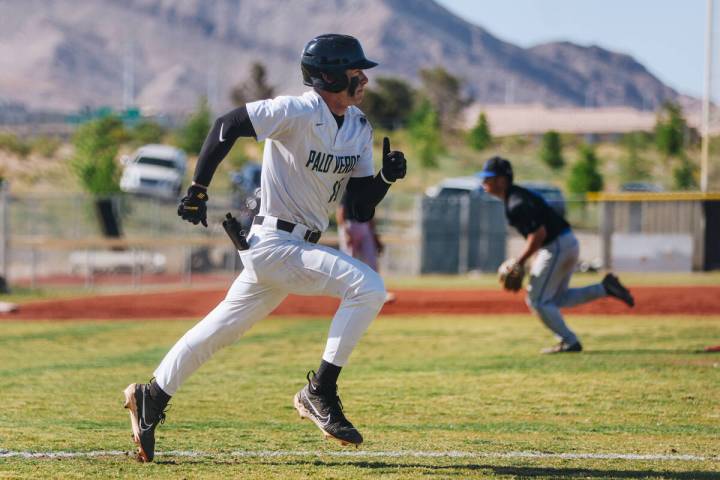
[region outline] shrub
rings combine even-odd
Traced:
[[[211,115],[206,98],[202,98],[199,103],[197,109],[192,113],[183,127],[179,130],[178,146],[184,150],[189,154],[196,155],[200,153],[202,146],[211,126]]]
[[[121,120],[115,116],[109,116],[85,123],[78,128],[73,137],[73,142],[75,149],[75,154],[70,163],[70,168],[77,177],[82,187],[89,193],[96,195],[106,195],[119,192],[119,169],[115,159],[119,146],[127,136]]]
[[[423,168],[436,168],[438,165],[437,158],[444,149],[441,138],[438,116],[428,101],[422,101],[417,109],[411,117],[409,128],[409,132],[416,150],[420,163]]]
[[[16,135],[8,133],[0,133],[0,150],[4,150],[24,158],[31,152],[31,145],[27,142],[26,142]]]
[[[698,183],[696,177],[699,169],[691,161],[686,155],[682,155],[672,172],[675,190],[689,190],[698,188]]]
[[[550,130],[543,135],[540,153],[540,159],[553,170],[559,170],[563,168],[565,164],[565,161],[562,154],[562,145],[561,138],[558,132]]]
[[[571,193],[578,194],[584,194],[588,192],[602,191],[604,183],[603,178],[598,169],[598,159],[593,148],[587,145],[583,145],[580,150],[580,157],[576,163],[572,166],[568,180],[568,189]]]
[[[149,119],[143,119],[135,125],[133,129],[130,132],[131,142],[137,146],[155,143],[161,143],[166,132],[164,128],[161,125],[154,121]]]
[[[687,128],[687,123],[683,116],[681,107],[677,104],[670,102],[666,102],[663,106],[658,116],[654,130],[656,145],[659,151],[667,156],[676,156],[682,153],[684,146],[684,139]]]
[[[491,146],[492,142],[492,136],[490,131],[490,127],[484,112],[481,112],[475,126],[469,131],[468,140],[470,146],[477,151],[481,151]]]

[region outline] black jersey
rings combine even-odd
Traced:
[[[547,236],[542,245],[548,244],[570,229],[569,223],[546,203],[541,196],[527,189],[512,184],[508,190],[508,194],[505,203],[505,211],[509,222],[524,238],[542,226],[546,228]]]

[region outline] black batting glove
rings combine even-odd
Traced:
[[[405,177],[407,168],[407,162],[402,151],[390,151],[390,142],[388,137],[384,137],[383,142],[383,152],[382,159],[383,165],[381,171],[381,177],[388,183],[392,183],[397,180]]]
[[[206,227],[208,226],[207,221],[207,210],[206,203],[208,199],[206,188],[196,185],[191,185],[188,189],[186,196],[181,199],[177,212],[179,216],[195,225],[201,223]]]

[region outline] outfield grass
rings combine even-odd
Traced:
[[[696,352],[709,343],[720,343],[720,317],[572,317],[568,319],[582,337],[588,351],[581,354],[542,356],[536,352],[553,341],[535,318],[526,315],[493,317],[378,318],[364,338],[341,377],[340,392],[348,415],[367,439],[361,450],[348,450],[324,440],[315,426],[296,417],[291,396],[303,385],[306,371],[318,364],[328,325],[327,320],[272,318],[258,324],[240,342],[220,352],[181,388],[159,432],[158,451],[200,451],[202,456],[158,455],[156,464],[142,465],[125,456],[54,459],[0,458],[0,478],[130,478],[147,475],[151,478],[450,478],[644,478],[699,479],[720,478],[720,355]],[[192,323],[185,321],[122,322],[2,323],[0,333],[0,450],[85,452],[132,450],[127,412],[122,407],[122,390],[129,382],[146,380],[167,349]],[[578,454],[657,454],[702,456],[703,461],[499,457],[495,454],[525,451]],[[414,451],[492,454],[486,457],[412,457]],[[278,456],[238,456],[235,452],[284,451]],[[357,452],[358,457],[338,457],[335,452]],[[395,452],[398,456],[370,456],[382,452]]]

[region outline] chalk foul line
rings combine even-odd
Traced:
[[[683,461],[696,462],[705,461],[720,462],[720,457],[694,454],[648,454],[626,453],[553,453],[532,451],[484,452],[460,451],[419,451],[409,450],[387,451],[354,450],[336,451],[268,450],[247,450],[220,452],[176,450],[172,451],[156,452],[156,456],[206,458],[226,458],[230,457],[251,458],[300,457],[361,458],[441,458],[462,459],[485,458],[564,459],[593,459],[616,460],[657,461]],[[122,456],[134,456],[134,452],[115,450],[89,451],[13,451],[0,449],[0,458],[48,459],[109,457]]]

